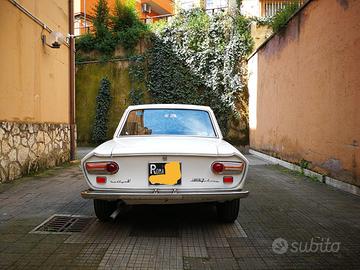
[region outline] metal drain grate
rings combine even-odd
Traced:
[[[35,228],[30,233],[80,233],[85,231],[91,224],[94,220],[94,218],[90,217],[79,216],[73,215],[53,215]]]

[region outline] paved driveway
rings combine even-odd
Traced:
[[[159,206],[137,206],[111,223],[100,223],[94,217],[91,201],[82,200],[78,192],[86,188],[78,166],[74,166],[50,171],[40,176],[21,179],[14,183],[0,185],[0,269],[48,269],[52,268],[59,269],[196,269],[320,269],[336,268],[341,269],[360,269],[360,198],[337,190],[309,179],[289,172],[250,156],[252,164],[249,174],[247,186],[251,193],[250,197],[242,201],[240,216],[234,224],[219,224],[215,218],[215,208],[209,205]],[[79,233],[28,233],[54,214],[80,215],[84,217],[84,231]]]

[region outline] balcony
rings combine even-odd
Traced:
[[[303,4],[304,2],[304,0],[295,1],[293,0],[261,0],[261,16],[264,17],[270,17],[274,15],[279,11],[291,3],[298,2],[299,4]]]
[[[173,14],[174,7],[173,5],[173,1],[171,0],[142,0],[141,3],[142,4],[149,4],[151,7],[151,12],[152,12],[158,15],[166,15]]]

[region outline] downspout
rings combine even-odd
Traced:
[[[75,112],[75,53],[74,30],[74,5],[73,0],[68,1],[69,7],[68,5],[69,17],[69,31],[70,37],[69,41],[70,43],[69,62],[69,73],[70,71],[69,78],[69,113],[70,135],[70,160],[75,160],[76,156],[76,135]]]
[[[86,0],[84,0],[84,25],[85,33],[88,33],[87,29],[87,25],[86,10]]]

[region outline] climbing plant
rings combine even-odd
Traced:
[[[249,27],[250,21],[238,13],[219,12],[213,15],[208,15],[203,9],[194,9],[189,11],[183,11],[172,19],[169,23],[162,23],[153,27],[154,34],[151,39],[151,46],[146,55],[132,65],[130,74],[145,83],[153,102],[160,103],[187,103],[211,106],[217,116],[222,130],[226,134],[230,118],[234,116],[239,116],[236,108],[238,95],[245,87],[245,72],[243,64],[252,47],[252,40]],[[144,72],[135,72],[141,65]]]
[[[299,8],[301,5],[299,1],[291,1],[291,2],[278,12],[271,18],[270,25],[275,33],[279,31],[286,26],[289,20],[293,15]]]
[[[95,143],[101,143],[107,140],[108,118],[108,113],[110,106],[111,99],[110,86],[110,82],[107,78],[103,78],[100,83],[100,86],[98,95],[96,98],[96,111],[94,123],[93,127],[92,140]]]
[[[276,33],[278,32],[286,26],[289,20],[294,14],[301,6],[301,1],[297,0],[291,0],[280,9],[272,16],[264,17],[251,17],[250,19],[255,22],[259,26],[269,26],[275,34]]]

